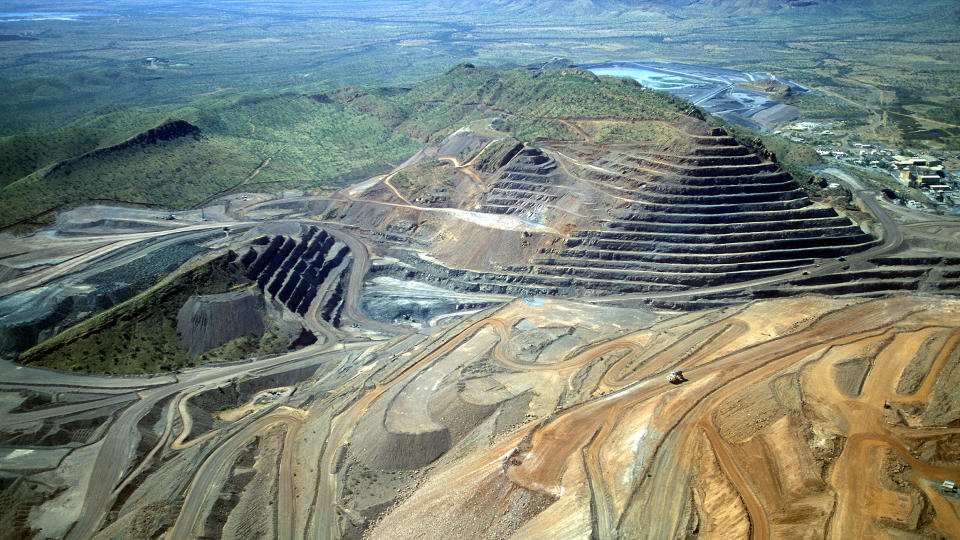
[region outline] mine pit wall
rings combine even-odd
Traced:
[[[454,267],[475,269],[481,271],[497,271],[502,265],[525,264],[532,260],[541,250],[556,245],[562,238],[559,234],[544,232],[525,232],[484,227],[458,221],[452,224],[448,230],[451,234],[435,244],[432,256],[446,265]]]
[[[610,223],[611,228],[620,228],[613,225],[622,223],[627,224],[636,223],[641,226],[647,223],[688,224],[695,224],[699,225],[712,224],[722,225],[736,219],[742,224],[749,224],[757,222],[772,222],[788,220],[834,218],[839,216],[833,208],[809,206],[804,208],[779,211],[740,212],[712,214],[680,213],[679,208],[677,213],[663,213],[650,211],[636,212],[624,211],[619,213],[619,219]]]
[[[402,262],[378,265],[371,268],[371,275],[386,275],[400,279],[421,281],[460,291],[528,296],[634,293],[679,290],[683,288],[711,286],[772,276],[812,263],[814,258],[834,257],[865,249],[876,242],[865,236],[866,243],[852,246],[845,245],[796,249],[780,249],[774,252],[779,260],[772,264],[765,261],[772,255],[764,252],[706,254],[638,253],[607,251],[565,250],[566,259],[538,259],[533,268],[518,266],[510,267],[500,272],[484,272],[449,268],[422,259],[411,253],[395,253]],[[599,262],[622,263],[622,270],[595,267]],[[578,268],[571,266],[577,258],[584,260]]]
[[[680,167],[715,167],[740,166],[762,165],[763,163],[757,155],[750,153],[745,149],[742,153],[730,154],[718,154],[700,155],[696,154],[689,156],[678,156],[670,159],[670,161]],[[659,159],[659,155],[652,155],[651,158],[655,159]],[[645,158],[639,158],[641,162]]]
[[[719,146],[705,146],[693,149],[691,154],[694,156],[742,156],[750,154],[750,150],[742,146],[717,145]]]
[[[630,232],[614,230],[596,230],[578,231],[564,243],[566,247],[576,247],[582,245],[597,245],[601,242],[617,241],[621,242],[654,241],[691,243],[704,244],[708,243],[719,244],[728,244],[823,236],[828,237],[854,236],[862,234],[861,227],[851,224],[842,226],[803,230],[799,228],[758,232],[724,233],[710,235],[691,233],[676,233],[670,234],[654,232]]]
[[[727,273],[677,273],[673,275],[667,275],[639,270],[620,271],[581,267],[565,267],[560,266],[548,269],[537,267],[537,271],[548,275],[569,276],[597,280],[590,288],[598,291],[621,292],[623,288],[630,286],[623,283],[614,283],[620,281],[636,281],[659,285],[649,285],[645,291],[656,291],[681,290],[690,287],[704,287],[718,285],[731,282],[731,276]],[[743,271],[735,276],[738,281],[744,281],[766,277],[783,273],[785,269],[776,268],[767,270]]]
[[[950,240],[946,240],[931,238],[909,238],[904,240],[906,246],[915,248],[932,250],[947,253],[960,253],[960,242]]]
[[[790,259],[827,258],[842,256],[874,246],[876,241],[852,246],[848,245],[831,247],[791,248],[756,252],[730,253],[686,253],[609,251],[581,249],[564,250],[563,257],[619,261],[630,261],[687,265],[700,265],[727,264],[749,262],[761,262],[775,256],[777,260]]]
[[[789,219],[783,216],[775,216],[779,219],[749,222],[735,223],[705,223],[694,220],[683,222],[618,221],[613,221],[608,224],[609,231],[642,232],[647,232],[669,234],[695,234],[699,235],[730,234],[750,232],[763,232],[793,230],[817,227],[840,227],[849,226],[851,222],[848,218],[839,216],[834,212],[820,212],[820,217]]]
[[[720,133],[712,135],[700,135],[688,134],[691,141],[695,144],[711,147],[743,147],[732,136],[726,135],[726,132],[721,131]]]
[[[777,167],[773,162],[735,165],[716,165],[698,166],[678,164],[665,161],[657,161],[649,159],[642,159],[639,164],[645,168],[685,177],[703,177],[707,178],[720,177],[746,177],[759,175],[763,173],[775,173],[779,171]]]
[[[606,223],[602,230],[581,230],[565,241],[561,249],[551,250],[534,260],[534,271],[542,276],[573,277],[573,287],[580,293],[681,291],[685,289],[733,283],[777,275],[813,263],[816,258],[836,257],[861,251],[877,244],[876,240],[833,209],[814,205],[788,174],[778,169],[777,165],[740,147],[719,128],[695,141],[708,146],[689,156],[649,154],[622,157],[622,162],[637,164],[635,168],[620,165],[625,174],[635,174],[648,180],[633,195],[640,201],[610,212],[614,220]],[[682,298],[676,303],[690,305],[693,298]],[[727,298],[712,300],[701,305],[726,302]]]
[[[878,270],[851,272],[840,274],[831,274],[806,278],[790,282],[793,285],[827,285],[859,280],[882,279],[916,279],[920,277],[929,270],[925,269],[897,269],[895,270]]]
[[[713,307],[761,299],[777,298],[807,294],[820,294],[855,297],[877,297],[902,293],[941,294],[955,295],[960,293],[960,258],[955,256],[913,257],[904,257],[890,256],[871,259],[870,263],[876,265],[874,269],[859,271],[848,271],[820,276],[814,276],[792,280],[782,285],[747,291],[736,291],[698,295],[692,293],[688,296],[659,300],[655,299],[645,302],[654,307],[665,309],[687,310]]]
[[[852,235],[788,238],[778,238],[763,240],[722,243],[679,243],[657,240],[608,240],[604,239],[582,242],[574,240],[566,242],[569,248],[579,247],[632,252],[666,252],[682,254],[725,254],[789,250],[820,247],[830,247],[840,245],[856,245],[873,241],[873,237],[862,233]]]
[[[479,207],[482,212],[523,217],[536,215],[544,210],[545,206],[553,202],[561,195],[560,184],[561,176],[556,163],[548,156],[538,149],[527,148],[521,152],[506,166],[501,171],[499,177],[488,190],[481,202]]]
[[[890,294],[897,292],[917,290],[917,282],[908,280],[895,280],[873,281],[867,280],[842,284],[835,284],[823,286],[797,287],[787,285],[776,289],[762,289],[754,292],[753,297],[761,299],[784,297],[807,293],[811,293],[831,295],[849,295],[856,296],[875,293]]]
[[[745,214],[767,212],[781,212],[795,210],[809,207],[813,204],[806,198],[787,200],[763,202],[748,202],[735,204],[725,203],[719,204],[715,202],[699,203],[688,202],[678,203],[642,202],[633,204],[630,209],[637,213],[623,212],[620,216],[642,216],[649,213],[670,214],[683,214],[699,216],[725,214]],[[634,217],[622,217],[627,220],[638,219]]]
[[[337,275],[338,282],[325,290],[325,297],[319,300],[322,304],[321,316],[330,323],[338,324],[343,301],[344,287],[342,281],[347,274],[345,270],[352,260],[349,248],[321,229],[309,227],[297,238],[280,235],[272,237],[264,246],[261,240],[258,245],[251,245],[238,260],[239,270],[251,279],[255,279],[260,290],[289,310],[302,316],[306,315],[327,279],[339,270],[344,270]]]
[[[412,254],[397,254],[411,263],[392,263],[376,265],[371,268],[370,276],[374,277],[379,275],[392,277],[403,280],[418,281],[462,292],[501,294],[515,296],[549,296],[573,293],[570,280],[552,280],[545,282],[541,277],[528,273],[481,272],[472,270],[454,269],[421,259]]]
[[[644,185],[640,191],[645,195],[671,194],[680,196],[685,195],[714,195],[768,193],[772,192],[791,191],[799,189],[797,184],[793,180],[779,181],[772,180],[770,182],[741,184],[741,183],[705,185],[695,185],[667,182],[649,183]]]
[[[799,189],[771,191],[748,193],[713,193],[714,186],[695,194],[679,194],[651,191],[639,191],[634,194],[637,198],[651,205],[672,205],[676,204],[691,205],[748,205],[754,203],[765,203],[794,201],[805,198],[805,193]]]
[[[664,174],[650,175],[651,170],[631,170],[626,171],[634,174],[650,176],[649,181],[645,186],[660,184],[674,185],[694,188],[703,187],[739,185],[761,185],[778,184],[792,181],[792,177],[787,173],[779,171],[772,171],[746,175],[722,176],[693,176],[672,174],[664,172]]]
[[[496,228],[462,220],[454,215],[438,210],[427,210],[362,203],[344,203],[337,201],[310,201],[310,212],[369,232],[374,239],[390,244],[399,244],[405,247],[415,246],[429,252],[432,257],[453,268],[469,268],[481,271],[497,271],[501,266],[527,262],[533,259],[541,250],[558,244],[564,236],[552,232],[524,231]]]
[[[582,268],[602,270],[612,269],[639,272],[652,272],[660,274],[673,274],[682,275],[688,273],[729,273],[771,269],[792,268],[798,265],[812,265],[815,261],[811,259],[777,260],[724,264],[718,264],[706,266],[693,266],[677,264],[632,262],[632,261],[585,260],[562,258],[541,258],[534,261],[535,266],[538,271],[549,271],[550,267],[571,268]],[[519,273],[530,269],[517,269]]]
[[[641,202],[612,211],[614,219],[601,230],[586,230],[546,247],[528,264],[481,268],[473,264],[461,265],[473,270],[453,272],[423,260],[399,257],[404,264],[381,266],[378,271],[395,277],[433,282],[458,290],[532,295],[555,294],[586,295],[635,292],[676,291],[770,277],[813,264],[816,258],[831,258],[859,252],[878,244],[876,240],[834,209],[812,204],[793,179],[774,164],[749,151],[718,128],[696,139],[705,146],[687,156],[651,155],[633,159],[644,168],[636,174],[653,176],[634,193]],[[542,173],[553,173],[552,161],[526,150],[505,167],[482,207],[486,212],[521,215],[542,210],[555,191]],[[727,303],[728,299],[714,299],[698,302],[703,306]],[[676,305],[692,305],[689,299],[680,299]],[[438,257],[441,263],[449,266],[448,258]],[[443,276],[439,281],[428,274]],[[535,158],[541,165],[529,163]]]
[[[581,231],[572,237],[524,233],[432,223],[430,214],[414,208],[373,208],[373,204],[351,204],[334,208],[331,202],[317,203],[316,211],[358,226],[407,246],[416,245],[418,239],[433,247],[430,260],[399,249],[395,255],[401,262],[375,265],[370,274],[428,282],[459,291],[531,296],[673,291],[763,278],[795,270],[820,258],[831,258],[858,252],[876,245],[877,241],[833,209],[813,204],[789,175],[739,144],[722,130],[690,125],[696,143],[705,145],[686,156],[651,155],[634,159],[645,168],[636,174],[652,177],[635,192],[640,203],[613,211],[614,220],[605,224],[604,229]],[[539,150],[526,148],[505,165],[481,205],[485,213],[524,216],[542,213],[558,194],[553,175],[557,174],[557,164]]]

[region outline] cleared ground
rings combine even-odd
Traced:
[[[42,535],[133,537],[162,533],[171,538],[207,536],[353,537],[366,528],[374,538],[544,537],[665,538],[695,533],[707,537],[895,536],[902,534],[954,536],[960,529],[956,496],[939,490],[940,481],[960,475],[955,452],[960,405],[955,392],[960,330],[960,302],[914,297],[851,301],[809,296],[676,316],[558,301],[515,301],[424,335],[414,334],[376,342],[350,340],[333,349],[320,345],[269,360],[186,372],[175,381],[136,379],[110,390],[130,403],[115,417],[107,400],[76,398],[77,406],[61,402],[38,410],[27,400],[2,418],[3,439],[19,445],[48,444],[29,435],[57,423],[72,439],[65,463],[83,459],[94,474],[77,484],[62,469],[33,475],[17,486],[51,502],[19,517],[19,527],[42,527]],[[77,396],[104,390],[75,376],[49,374],[29,387],[40,395],[73,384]],[[42,465],[26,452],[13,452],[0,461],[3,470]],[[46,513],[66,500],[84,501],[79,513]],[[22,369],[0,373],[4,385],[21,384]],[[666,374],[681,368],[688,382],[670,385]],[[99,418],[95,432],[81,430],[81,417]],[[65,492],[45,492],[40,481],[66,487]],[[257,523],[275,523],[276,529],[258,529]]]
[[[3,291],[35,306],[81,306],[92,277],[153,268],[146,261],[163,246],[195,245],[189,268],[213,259],[243,290],[185,297],[183,347],[205,347],[236,336],[223,329],[276,321],[302,333],[269,353],[240,348],[231,358],[154,377],[84,376],[7,363],[0,364],[0,521],[14,537],[117,538],[459,538],[884,537],[960,535],[959,499],[939,486],[959,476],[960,301],[950,297],[960,284],[960,257],[949,255],[957,227],[952,222],[900,224],[874,193],[851,186],[861,206],[873,215],[875,237],[831,207],[812,202],[775,164],[702,123],[649,121],[661,144],[622,141],[644,131],[634,121],[569,118],[557,123],[570,138],[523,146],[494,128],[462,130],[393,170],[326,197],[230,195],[236,206],[214,219],[99,208],[77,210],[55,228],[11,244]],[[100,335],[88,326],[98,321],[140,317],[120,303],[95,314],[75,312],[81,322],[36,348],[54,358]],[[26,321],[11,301],[8,321]],[[686,381],[669,382],[677,369]]]

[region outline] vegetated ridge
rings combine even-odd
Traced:
[[[82,134],[95,132],[78,121],[48,137],[16,137],[0,140],[0,154],[11,158],[4,170],[6,185],[0,188],[0,228],[51,210],[90,200],[109,200],[184,208],[234,189],[277,191],[290,188],[330,190],[358,178],[381,172],[468,121],[498,111],[511,116],[517,135],[529,140],[564,128],[547,123],[549,118],[622,116],[669,119],[699,112],[667,95],[651,92],[625,81],[599,79],[589,73],[576,70],[532,74],[524,70],[493,72],[462,66],[411,88],[349,88],[318,95],[286,94],[201,101],[185,109],[166,109],[165,113],[176,119],[135,133],[122,142],[88,148],[106,139]],[[138,114],[148,119],[155,111],[134,109],[123,112],[122,121],[134,131]]]

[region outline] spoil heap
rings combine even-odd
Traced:
[[[265,330],[265,311],[263,297],[249,289],[239,291],[234,291],[220,294],[190,297],[177,314],[177,329],[183,346],[190,355],[197,355],[240,337],[250,334],[261,338]]]

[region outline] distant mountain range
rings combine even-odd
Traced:
[[[656,11],[673,14],[693,14],[698,11],[719,12],[735,16],[756,15],[790,9],[825,8],[835,9],[852,5],[841,0],[491,0],[484,3],[483,10],[500,10],[523,13],[555,14],[560,15],[597,15],[621,13],[632,11]],[[463,3],[456,0],[438,0],[433,3],[435,7],[447,9],[463,8]],[[861,7],[872,2],[856,2],[856,7]]]

